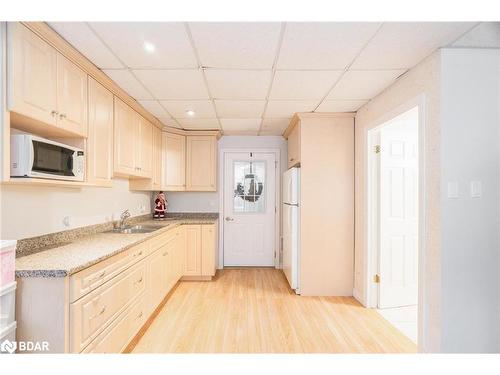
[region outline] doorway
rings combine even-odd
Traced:
[[[416,343],[418,334],[418,303],[419,297],[418,284],[419,244],[419,113],[417,106],[386,122],[370,132],[369,152],[370,156],[369,181],[371,202],[368,212],[371,222],[371,239],[368,251],[372,266],[368,276],[373,276],[372,290],[378,312],[405,335]]]
[[[276,190],[277,180],[276,176],[277,164],[276,154],[271,152],[224,152],[223,199],[223,266],[274,266],[276,253]]]

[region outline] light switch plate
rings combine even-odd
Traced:
[[[447,197],[450,199],[455,199],[459,198],[458,183],[459,182],[453,181],[449,181],[447,185]]]
[[[470,184],[470,190],[471,198],[477,198],[481,197],[482,193],[482,182],[480,181],[471,181]]]

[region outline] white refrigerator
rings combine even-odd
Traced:
[[[298,294],[300,293],[299,266],[300,247],[299,249],[300,208],[299,204],[300,198],[300,168],[293,168],[287,170],[283,176],[283,191],[282,195],[283,203],[282,207],[283,227],[283,270],[291,287]]]

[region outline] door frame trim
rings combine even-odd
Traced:
[[[376,163],[375,154],[371,151],[374,146],[375,135],[385,123],[406,112],[416,107],[418,108],[418,146],[419,158],[418,162],[419,172],[419,189],[418,249],[418,352],[425,352],[425,347],[428,329],[426,287],[426,245],[425,241],[426,235],[426,177],[425,138],[426,116],[426,94],[421,94],[390,111],[373,122],[365,130],[365,142],[364,147],[366,168],[364,174],[365,179],[364,188],[365,195],[364,210],[365,245],[363,250],[364,262],[363,268],[365,283],[364,287],[365,293],[363,304],[369,308],[378,308],[378,285],[372,278],[373,274],[378,272],[378,249],[374,246],[378,238],[376,227],[379,221],[371,215],[374,203],[373,170]]]
[[[251,152],[256,153],[267,153],[274,154],[275,158],[275,209],[275,245],[274,268],[280,268],[280,256],[282,251],[281,246],[281,171],[280,148],[225,148],[223,149],[219,149],[219,173],[218,182],[220,187],[219,192],[219,216],[220,220],[219,231],[219,242],[218,269],[224,269],[224,193],[225,181],[224,177],[225,173],[225,155],[231,153],[247,153]]]

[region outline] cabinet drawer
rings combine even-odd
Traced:
[[[84,349],[90,342],[136,298],[145,291],[145,263],[143,262],[118,276],[103,287],[95,290],[74,303],[70,305],[70,349],[72,353],[77,353]]]
[[[94,290],[126,269],[138,261],[142,259],[147,255],[149,243],[145,242],[131,248],[110,258],[96,264],[75,274],[70,277],[70,302],[73,302]]]
[[[145,298],[143,294],[128,308],[119,316],[89,345],[83,350],[83,353],[121,353],[139,330],[147,319],[147,313],[144,308],[145,304]]]
[[[160,248],[168,244],[173,241],[176,237],[176,233],[177,233],[179,228],[175,228],[155,237],[150,240],[149,241],[150,247],[149,245],[149,250],[148,255],[153,253]]]

